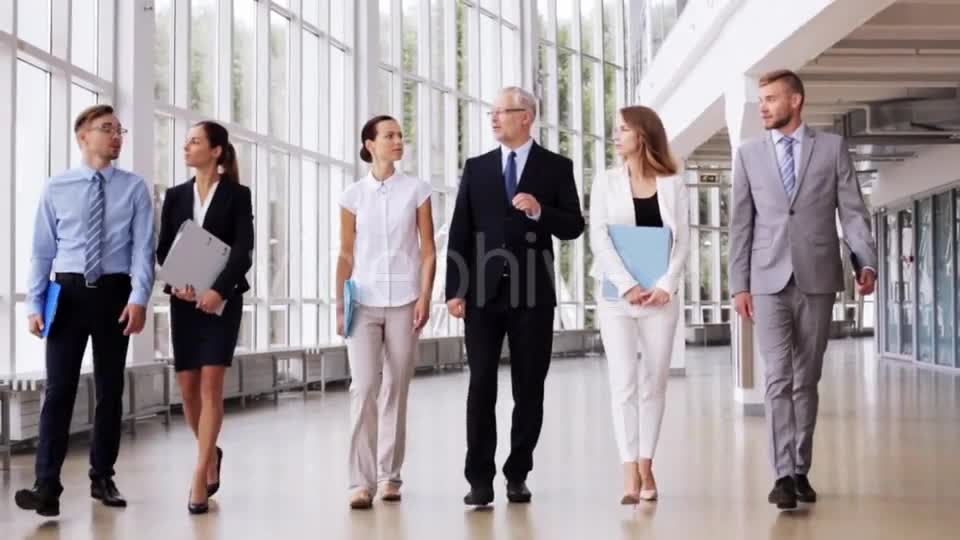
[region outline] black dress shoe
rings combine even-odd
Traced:
[[[217,482],[207,485],[207,494],[208,498],[212,496],[217,493],[220,487],[220,473],[222,462],[223,457],[223,453],[222,448],[216,447],[217,459]]]
[[[34,511],[41,516],[50,517],[58,516],[60,512],[59,499],[48,490],[35,485],[33,489],[23,489],[16,492],[15,497],[15,501],[18,507],[22,509]]]
[[[797,475],[794,476],[798,501],[804,503],[816,503],[817,499],[817,493],[811,485],[807,476],[808,475]]]
[[[470,506],[485,506],[491,503],[494,498],[494,492],[492,486],[480,488],[478,487],[471,487],[471,491],[466,494],[464,498],[464,504]]]
[[[532,498],[532,494],[524,482],[511,482],[507,481],[507,498],[512,503],[529,503]]]
[[[91,497],[101,501],[105,506],[112,507],[127,507],[127,502],[119,492],[113,480],[109,478],[99,478],[91,480]]]
[[[797,506],[797,488],[794,480],[790,475],[777,480],[774,487],[768,497],[769,503],[776,505],[778,509],[795,509]]]

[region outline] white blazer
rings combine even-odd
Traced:
[[[594,257],[590,275],[598,280],[608,279],[615,285],[621,296],[638,284],[628,271],[615,249],[608,233],[608,224],[636,225],[636,219],[630,180],[625,165],[601,172],[594,180],[589,211],[590,239]],[[672,297],[678,292],[690,249],[689,242],[689,208],[688,195],[682,174],[674,176],[657,178],[657,194],[661,218],[665,227],[671,230],[673,242],[667,272],[656,281],[655,286],[669,293]]]

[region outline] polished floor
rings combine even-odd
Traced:
[[[555,360],[547,384],[546,421],[529,484],[535,495],[530,506],[507,505],[499,476],[495,506],[483,512],[463,508],[464,399],[468,373],[458,371],[415,378],[411,392],[409,439],[403,503],[377,503],[372,511],[349,511],[346,492],[347,394],[343,390],[312,394],[305,402],[299,394],[228,412],[221,444],[225,450],[223,486],[209,515],[191,518],[185,511],[193,448],[192,436],[179,417],[169,429],[156,420],[140,423],[136,437],[125,437],[116,480],[131,502],[125,510],[108,509],[87,498],[86,445],[82,439],[74,444],[66,466],[61,518],[52,521],[14,508],[14,489],[32,483],[32,454],[16,455],[11,472],[0,475],[0,538],[232,539],[300,538],[415,539],[612,539],[616,538],[805,539],[811,538],[956,539],[960,524],[960,376],[873,358],[872,343],[860,340],[832,341],[821,390],[822,404],[812,477],[822,502],[793,513],[779,513],[764,500],[771,484],[762,418],[742,418],[733,412],[728,348],[690,349],[687,377],[671,379],[664,430],[655,464],[662,500],[634,507],[619,506],[621,480],[609,414],[605,368],[602,357]],[[504,383],[499,406],[500,443],[498,463],[505,457],[511,399]]]

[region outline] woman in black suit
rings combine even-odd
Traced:
[[[171,326],[176,375],[183,399],[184,414],[198,440],[198,458],[191,485],[188,509],[193,515],[208,511],[208,500],[219,488],[223,452],[216,444],[223,418],[223,392],[225,371],[231,364],[241,324],[243,303],[242,294],[251,288],[244,276],[251,267],[254,236],[251,191],[239,183],[237,157],[226,129],[216,122],[199,122],[189,130],[184,149],[186,164],[196,170],[196,176],[189,181],[167,190],[163,206],[157,256],[158,262],[162,265],[183,222],[190,218],[231,247],[226,266],[209,290],[197,295],[193,288],[173,289],[168,285],[164,291],[171,295]],[[222,315],[215,314],[226,301]]]

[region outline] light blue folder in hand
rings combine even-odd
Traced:
[[[616,250],[628,271],[643,289],[649,289],[667,272],[672,245],[672,236],[669,228],[659,227],[640,227],[628,225],[609,225],[608,232]],[[618,300],[622,298],[615,285],[604,277],[602,284],[602,296],[608,300]]]
[[[350,337],[350,331],[355,309],[356,286],[353,280],[349,279],[344,281],[343,291],[344,313],[344,337]]]
[[[44,299],[43,326],[41,333],[41,338],[47,338],[52,327],[55,317],[62,285],[54,281],[50,281],[47,288]]]

